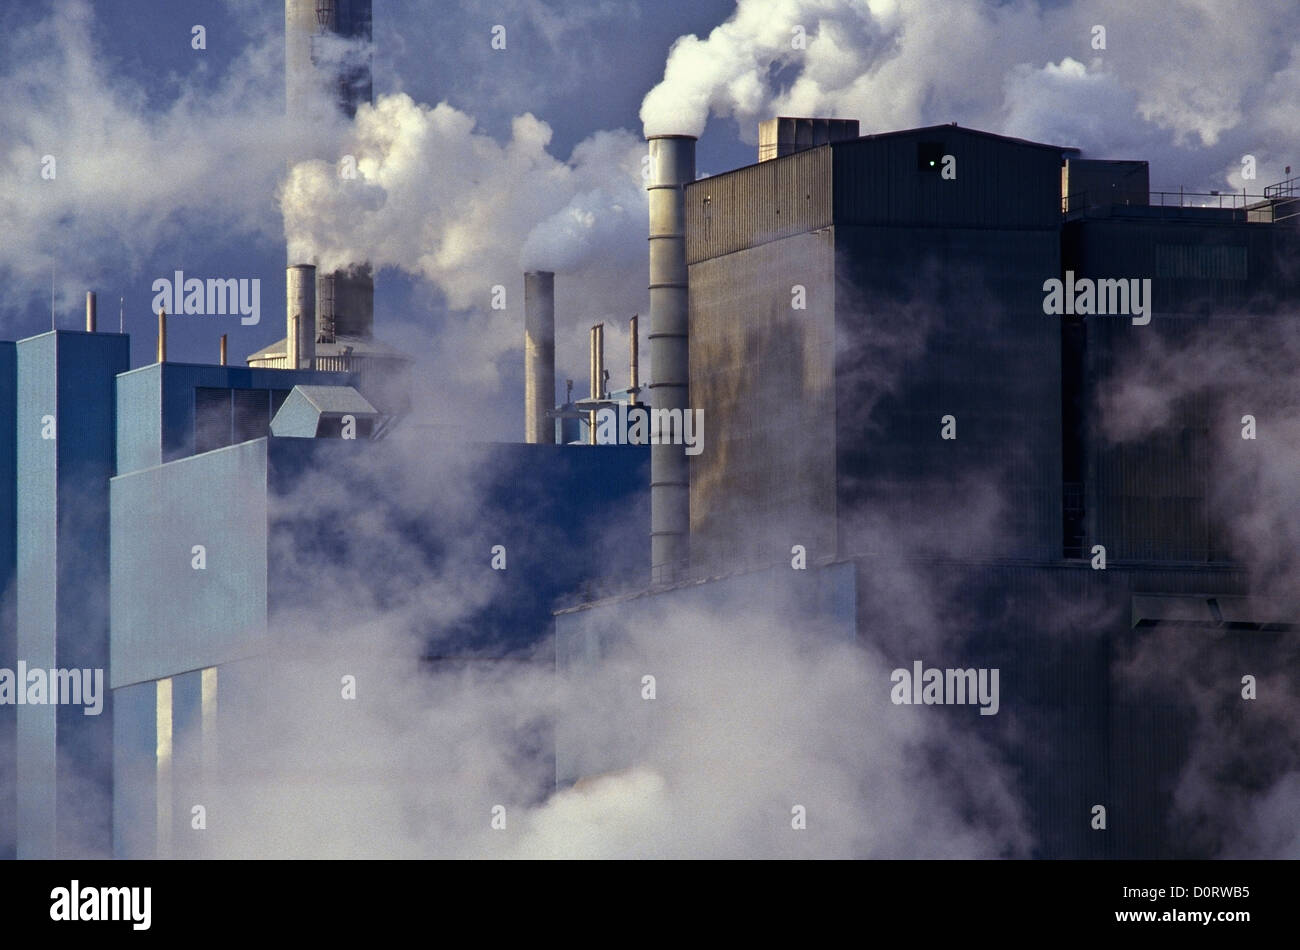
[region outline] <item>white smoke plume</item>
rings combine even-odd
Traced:
[[[202,233],[274,237],[280,230],[270,197],[283,171],[287,136],[279,96],[283,88],[282,57],[274,39],[248,45],[213,90],[204,93],[186,83],[166,108],[149,109],[145,90],[119,77],[108,78],[111,65],[104,39],[96,32],[92,6],[81,0],[58,0],[47,17],[3,38],[0,96],[15,106],[0,113],[0,140],[5,141],[5,161],[0,164],[0,229],[24,239],[5,242],[0,253],[0,305],[19,308],[33,296],[48,296],[55,262],[60,296],[75,296],[110,272],[116,279],[139,270],[162,246],[191,247],[191,230],[201,224]],[[294,130],[310,138],[313,131]]]
[[[281,549],[328,597],[275,618],[277,649],[271,656],[223,669],[222,773],[203,799],[223,820],[187,840],[207,856],[344,857],[991,857],[1027,855],[1032,847],[1013,774],[986,733],[998,724],[967,706],[940,711],[893,705],[888,697],[899,636],[869,646],[797,618],[794,604],[757,604],[719,589],[706,598],[674,598],[614,619],[608,651],[596,662],[557,672],[549,655],[420,665],[430,631],[449,628],[495,597],[509,597],[482,558],[486,535],[541,530],[528,517],[480,516],[489,489],[478,474],[491,462],[479,449],[435,450],[414,434],[396,434],[389,448],[298,481],[280,511],[287,519],[321,519],[350,537],[344,558],[327,564],[301,547]],[[549,750],[553,727],[580,737],[583,761],[606,766],[572,788],[556,792]],[[422,513],[450,546],[434,569],[415,533],[395,530],[394,514],[417,519]],[[597,534],[630,560],[627,533],[645,527],[601,521]],[[383,505],[356,511],[357,478],[386,485]],[[356,699],[340,698],[342,675],[356,676]],[[645,673],[656,676],[658,696],[644,699]],[[805,809],[807,828],[792,828],[794,806]],[[240,681],[262,704],[240,702]],[[942,621],[946,609],[936,601],[930,617]],[[505,825],[491,824],[500,805]]]
[[[1051,5],[1032,1],[951,0],[940,13],[927,0],[739,0],[734,15],[705,36],[683,35],[671,49],[661,82],[645,97],[640,115],[647,133],[702,134],[709,116],[736,118],[742,138],[753,142],[759,120],[779,115],[858,118],[864,134],[949,122],[1085,150],[1092,157],[1151,159],[1154,186],[1243,187],[1255,193],[1293,164],[1300,49],[1291,42],[1300,24],[1300,10],[1285,0],[1260,0],[1235,7],[1201,1],[1172,8],[1160,4],[1086,0]],[[1241,181],[1243,154],[1258,157],[1258,180]]]
[[[614,261],[602,256],[603,265],[632,264],[633,234],[644,243],[645,193],[639,174],[644,145],[628,132],[598,132],[575,147],[569,163],[548,154],[552,130],[530,113],[514,118],[510,140],[502,144],[475,130],[475,118],[444,103],[431,108],[400,94],[380,96],[373,107],[361,106],[350,146],[355,147],[356,179],[344,178],[334,162],[314,161],[293,166],[281,195],[291,259],[313,259],[327,271],[369,259],[377,267],[398,267],[424,277],[444,291],[452,308],[469,309],[487,304],[492,283],[513,281],[521,270],[544,269],[570,273],[589,261],[593,252],[615,252]]]

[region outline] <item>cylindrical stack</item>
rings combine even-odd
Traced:
[[[333,98],[333,106],[350,119],[361,105],[372,101],[372,83],[368,45],[372,38],[372,0],[285,0],[286,111],[291,121],[300,124],[315,120],[314,111]],[[355,267],[321,274],[321,327],[312,326],[312,337],[331,344],[340,336],[368,339],[373,335],[374,305],[374,279],[371,265],[359,262]],[[312,158],[336,161],[344,149],[341,142],[335,149],[327,147],[322,154],[309,154],[302,145],[290,145],[290,163]],[[340,56],[348,41],[353,43],[346,56]]]
[[[315,317],[316,267],[309,264],[300,264],[287,267],[286,292],[286,317],[287,369],[313,369],[315,350]]]
[[[227,359],[228,345],[227,334],[222,334],[220,338],[219,353],[219,365],[223,366],[227,366]]]
[[[165,308],[160,308],[158,315],[157,348],[157,363],[164,363],[166,360],[167,344],[166,331],[167,329]]]
[[[689,398],[688,323],[688,289],[685,244],[685,185],[695,180],[695,137],[680,135],[650,136],[651,179],[649,189],[650,330],[649,335],[654,381],[649,384],[651,408],[687,411]],[[651,550],[653,583],[668,583],[681,578],[687,570],[689,555],[689,460],[681,444],[651,444]]]
[[[86,331],[90,333],[97,333],[97,304],[95,291],[87,291],[86,298]]]
[[[533,444],[555,444],[555,421],[546,416],[547,411],[554,408],[555,390],[554,361],[555,336],[554,301],[554,273],[547,271],[526,272],[524,280],[525,338],[525,382],[526,442]]]
[[[638,401],[639,377],[639,362],[638,315],[633,315],[630,319],[629,335],[630,347],[629,380],[630,404],[635,405]]]
[[[603,323],[594,325],[589,329],[589,400],[594,401],[603,399],[605,395],[603,383]],[[597,445],[597,412],[593,410],[588,413],[588,426],[589,444]]]

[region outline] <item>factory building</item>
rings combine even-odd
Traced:
[[[377,564],[374,587],[431,584],[469,549],[474,553],[482,601],[425,629],[427,662],[548,653],[552,610],[559,596],[592,595],[592,583],[619,557],[600,543],[598,525],[625,518],[648,526],[646,450],[638,446],[569,449],[564,446],[448,443],[431,451],[412,425],[424,462],[429,504],[421,509],[391,504],[367,474],[397,464],[412,449],[373,406],[355,374],[161,362],[130,369],[128,337],[123,334],[58,330],[0,347],[0,384],[8,424],[0,452],[17,473],[4,497],[4,565],[17,584],[3,604],[18,634],[4,643],[4,667],[106,670],[102,710],[88,717],[80,705],[4,705],[0,710],[17,751],[5,759],[5,793],[14,804],[17,857],[198,854],[189,827],[186,768],[220,769],[218,709],[247,710],[266,674],[245,672],[276,663],[275,630],[293,627],[294,610],[326,600],[331,566],[350,558],[348,539],[379,518],[424,555],[403,564]],[[437,510],[438,492],[464,493],[470,484],[481,501],[471,530]],[[300,481],[329,472],[339,495],[304,509]],[[509,556],[509,571],[491,566],[496,544]]]
[[[589,396],[556,402],[554,273],[524,274],[525,444],[429,443],[406,411],[407,356],[375,340],[371,265],[318,274],[314,261],[289,260],[284,338],[233,367],[169,362],[161,314],[157,362],[132,368],[126,335],[99,332],[90,300],[85,332],[60,329],[0,346],[0,486],[0,594],[0,666],[105,670],[103,710],[88,717],[78,705],[0,705],[0,846],[16,857],[188,857],[223,852],[219,827],[193,834],[192,804],[240,759],[274,680],[293,676],[314,632],[312,608],[338,604],[335,580],[365,564],[362,587],[378,609],[453,577],[447,608],[408,618],[426,663],[550,662],[585,686],[556,716],[551,752],[557,786],[639,765],[672,705],[628,704],[619,746],[592,741],[627,669],[605,663],[631,630],[653,630],[672,613],[714,615],[722,624],[760,616],[812,642],[859,645],[904,668],[924,645],[933,664],[1001,670],[1001,712],[960,721],[1014,773],[1036,857],[1168,858],[1214,853],[1216,829],[1172,821],[1175,787],[1190,754],[1192,708],[1224,693],[1296,636],[1295,607],[1262,595],[1224,529],[1233,512],[1215,484],[1221,429],[1277,408],[1190,401],[1162,434],[1129,443],[1109,440],[1098,410],[1109,375],[1150,341],[1270,333],[1300,299],[1293,262],[1300,241],[1292,182],[1249,201],[1208,201],[1151,192],[1146,162],[1084,160],[1077,150],[948,125],[862,136],[856,120],[777,117],[760,126],[758,163],[697,181],[694,137],[668,134],[649,139],[649,383],[640,385],[635,317],[627,388],[608,385],[601,325],[592,328]],[[370,0],[286,0],[286,92],[289,115],[300,120],[321,103],[350,117],[370,96]],[[597,411],[626,404],[706,415],[708,440],[696,456],[670,441],[592,448]],[[1247,755],[1266,722],[1253,705],[1218,700],[1219,719]],[[1117,670],[1143,644],[1167,661],[1137,693]],[[1121,312],[1075,307],[1074,285],[1124,280],[1106,290]],[[874,697],[891,693],[888,669],[861,687]],[[1047,286],[1055,280],[1072,304],[1053,313]],[[892,709],[958,720],[968,709]],[[1249,775],[1258,783],[1286,763],[1263,761]],[[1110,817],[1104,834],[1089,821],[1100,803]],[[377,524],[401,556],[374,542]]]
[[[675,267],[686,269],[688,384],[678,396],[708,413],[712,443],[689,466],[689,504],[652,495],[653,524],[690,522],[670,575],[653,566],[652,585],[638,596],[576,604],[556,615],[560,669],[592,680],[592,692],[614,689],[600,658],[618,654],[618,638],[655,616],[707,602],[736,606],[761,595],[798,605],[790,625],[859,641],[904,668],[914,659],[907,632],[936,614],[953,665],[1001,668],[1004,709],[970,726],[1016,770],[1037,857],[1195,857],[1214,852],[1216,830],[1174,823],[1174,788],[1188,759],[1197,702],[1223,694],[1218,721],[1246,748],[1257,747],[1268,716],[1235,699],[1242,673],[1263,665],[1296,630],[1296,609],[1259,595],[1223,530],[1223,492],[1214,491],[1216,432],[1240,423],[1246,408],[1201,401],[1179,407],[1173,430],[1140,442],[1110,442],[1100,427],[1098,404],[1110,371],[1156,335],[1187,340],[1193,332],[1268,335],[1300,300],[1293,262],[1300,245],[1292,191],[1286,182],[1256,199],[1150,193],[1146,162],[1084,160],[1076,150],[950,126],[862,136],[844,120],[778,118],[762,124],[759,163],[685,184],[679,190],[684,224],[678,259],[656,261],[652,244],[663,226],[651,204],[651,287]],[[557,774],[561,783],[637,765],[636,742],[603,757],[580,741],[593,727],[581,708],[568,708],[557,723]],[[1125,309],[1050,313],[1051,281],[1124,280]],[[1174,636],[1165,667],[1139,696],[1118,672],[1145,638]],[[626,734],[653,734],[643,710],[629,706]],[[1110,812],[1106,834],[1089,823],[1097,803]],[[885,695],[891,683],[884,677],[863,687]],[[1181,677],[1197,669],[1194,697]]]

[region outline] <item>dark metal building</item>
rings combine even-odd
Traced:
[[[1224,814],[1193,822],[1174,803],[1207,720],[1228,749],[1260,750],[1270,717],[1261,705],[1240,702],[1240,677],[1295,641],[1294,611],[1264,598],[1246,565],[1232,556],[1217,459],[1244,413],[1278,409],[1198,396],[1178,401],[1173,422],[1146,438],[1124,441],[1103,430],[1099,408],[1114,373],[1161,341],[1267,338],[1300,297],[1293,189],[1278,185],[1261,199],[1150,193],[1146,162],[1081,160],[1076,151],[947,125],[850,139],[823,133],[774,147],[778,125],[766,130],[766,160],[686,186],[686,233],[690,304],[690,403],[708,419],[708,448],[690,462],[691,569],[696,578],[720,578],[764,567],[760,590],[776,585],[801,545],[813,570],[833,572],[855,612],[851,634],[903,667],[927,644],[958,661],[1002,669],[1006,707],[971,727],[1014,767],[1037,857],[1162,857],[1218,855],[1235,832]],[[725,593],[729,580],[650,591],[642,601],[587,604],[558,615],[557,648],[562,668],[585,669],[623,619]],[[1150,279],[1147,314],[1050,314],[1048,280]],[[1215,779],[1241,766],[1241,793],[1294,764],[1294,756],[1257,755],[1258,772],[1241,764],[1242,751]],[[561,747],[561,780],[627,764],[575,760]],[[1104,835],[1088,819],[1097,804],[1111,815]],[[559,734],[582,734],[578,712]]]

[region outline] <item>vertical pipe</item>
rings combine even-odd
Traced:
[[[285,71],[286,113],[292,130],[301,134],[320,124],[320,109],[332,108],[351,120],[361,104],[369,104],[373,97],[370,44],[373,37],[371,0],[284,0],[285,20]],[[356,266],[332,272],[332,292],[328,306],[322,301],[322,328],[311,327],[313,338],[335,343],[335,335],[369,338],[373,335],[374,303],[374,272],[368,263],[356,262]],[[293,141],[288,158],[291,163],[308,159],[335,161],[345,149],[340,142],[314,155],[303,142]],[[342,58],[337,53],[350,43],[349,54]]]
[[[219,365],[223,366],[227,366],[227,334],[222,334],[220,338],[219,355]]]
[[[86,296],[86,332],[93,333],[97,332],[97,303],[95,291],[87,291]]]
[[[526,441],[531,444],[555,444],[555,422],[545,414],[554,407],[555,387],[554,362],[555,334],[554,303],[554,273],[549,271],[526,272],[524,280],[525,336],[525,413]]]
[[[166,313],[165,308],[160,308],[158,315],[157,354],[157,362],[162,363],[166,361],[167,340],[166,335],[167,326],[166,321]]]
[[[630,396],[628,401],[634,406],[638,401],[637,397],[639,386],[639,362],[638,315],[633,315],[630,320],[629,338],[630,342],[629,389]]]
[[[291,369],[310,369],[314,367],[316,321],[315,316],[316,288],[316,267],[310,264],[300,264],[287,267],[286,290],[286,366]]]
[[[695,180],[695,137],[682,135],[651,136],[648,141],[652,175],[649,187],[649,242],[650,342],[654,379],[649,386],[652,407],[656,415],[650,426],[654,434],[660,409],[687,411],[689,398],[688,321],[688,284],[685,247],[685,185]],[[651,442],[651,554],[653,583],[668,583],[683,577],[688,566],[690,518],[689,495],[689,461],[683,446]],[[666,443],[671,433],[663,432],[662,437]]]
[[[597,348],[597,326],[592,326],[589,331],[589,399],[593,401],[598,398],[597,364],[596,352]],[[596,441],[596,415],[593,411],[588,413],[588,443],[594,445]]]

